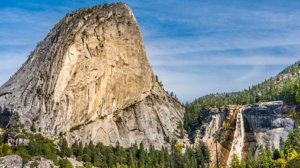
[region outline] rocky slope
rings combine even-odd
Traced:
[[[142,36],[136,20],[128,6],[121,3],[99,6],[88,9],[82,9],[67,15],[52,29],[43,41],[39,43],[26,62],[11,79],[0,88],[0,115],[1,127],[10,127],[18,123],[24,124],[25,128],[37,131],[48,137],[54,137],[64,133],[70,142],[77,139],[86,143],[90,141],[103,143],[107,145],[114,145],[119,141],[122,146],[128,147],[134,143],[143,142],[147,148],[152,143],[157,149],[166,144],[164,140],[164,136],[172,136],[173,131],[177,132],[177,125],[183,119],[184,108],[164,91],[156,81],[146,55]]]
[[[246,153],[249,149],[252,153],[257,153],[262,145],[270,144],[270,146],[274,145],[278,149],[281,136],[285,141],[290,130],[294,128],[294,122],[288,114],[288,112],[295,111],[300,111],[295,106],[287,105],[280,101],[275,101],[273,102],[269,102],[258,104],[239,106],[235,105],[225,106],[221,108],[212,108],[206,111],[204,123],[197,132],[196,141],[201,140],[207,143],[209,148],[210,147],[212,163],[209,167],[214,167],[216,163],[216,151],[215,136],[219,137],[219,142],[217,143],[217,147],[219,162],[222,166],[226,166],[230,154],[232,153],[239,154],[236,152],[229,152],[232,150],[238,150],[231,147],[237,148],[236,147],[243,142],[241,149],[242,151],[241,158],[245,160]],[[238,128],[244,128],[244,133],[236,132],[236,124],[240,124],[243,123],[243,126],[238,126]],[[242,114],[242,121],[236,121],[240,110]],[[237,139],[242,138],[244,139]]]
[[[21,157],[17,155],[7,155],[9,156],[1,157],[0,160],[0,168],[33,168],[31,167],[40,168],[58,168],[53,162],[53,161],[45,159],[46,158],[40,157],[36,158],[34,161],[30,161],[27,163],[23,163],[23,161]]]
[[[23,162],[22,163],[22,158],[20,156],[14,155],[10,155],[0,158],[0,168],[22,168]]]

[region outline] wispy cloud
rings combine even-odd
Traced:
[[[155,60],[151,61],[152,65],[155,66],[169,66],[167,67],[174,66],[178,67],[183,66],[197,66],[204,65],[202,66],[211,65],[216,65],[214,66],[221,65],[233,65],[231,66],[238,65],[249,65],[253,66],[260,65],[289,65],[293,63],[298,59],[294,57],[289,57],[285,58],[269,56],[259,56],[253,55],[255,56],[247,57],[242,57],[222,56],[215,56],[211,58],[206,57],[202,57],[198,59],[190,60],[177,60],[171,59],[159,60]]]
[[[300,16],[300,2],[296,0],[282,1],[278,0],[270,1],[265,0],[243,1],[192,0],[186,1],[179,0],[165,1],[148,0],[140,1],[125,0],[124,2],[131,7],[137,19],[144,38],[147,54],[155,72],[163,82],[167,90],[174,91],[182,101],[190,101],[195,98],[209,93],[240,90],[278,73],[286,66],[300,59]],[[63,1],[58,0],[37,2],[32,0],[24,1],[15,1],[1,2],[0,11],[0,84],[9,78],[26,59],[30,51],[34,49],[36,43],[44,38],[50,29],[67,13],[80,8],[91,6],[98,3],[97,1],[73,1],[69,0]],[[115,0],[107,0],[100,3],[117,1]]]
[[[226,35],[214,35],[194,37],[186,37],[164,38],[160,38],[150,39],[146,41],[146,47],[151,56],[168,55],[188,53],[216,50],[222,50],[245,49],[250,49],[272,47],[278,47],[294,45],[300,45],[299,37],[300,35],[300,29],[297,31],[293,31],[285,33],[270,33],[269,35],[259,36],[255,36],[260,34],[259,32],[255,33],[252,33],[251,37],[246,31],[246,33],[238,34],[226,33]]]

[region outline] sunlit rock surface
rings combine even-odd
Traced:
[[[156,148],[170,145],[163,140],[165,136],[172,136],[174,132],[178,132],[177,125],[182,120],[184,113],[184,108],[166,93],[156,81],[146,55],[142,36],[135,18],[128,6],[121,3],[117,3],[101,7],[97,6],[91,9],[83,9],[67,15],[52,29],[43,41],[39,43],[26,62],[11,79],[0,88],[0,115],[1,127],[10,127],[18,123],[23,123],[28,130],[33,124],[37,131],[49,137],[58,136],[64,133],[71,144],[75,140],[80,140],[86,143],[93,141],[94,143],[101,142],[105,145],[115,145],[118,141],[123,147],[128,147],[133,144],[143,142],[146,148],[152,143]]]

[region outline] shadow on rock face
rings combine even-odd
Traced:
[[[8,124],[11,116],[12,116],[12,114],[7,108],[3,109],[0,107],[0,128],[4,128],[7,127]]]

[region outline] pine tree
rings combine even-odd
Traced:
[[[275,149],[273,153],[273,160],[276,160],[280,158],[280,153],[278,149]]]
[[[73,142],[71,149],[72,149],[72,151],[73,155],[78,156],[78,151],[79,147],[77,139],[74,144]]]
[[[252,168],[256,167],[255,164],[256,166],[256,162],[255,158],[250,150],[247,151],[246,160],[246,167],[248,168]]]
[[[140,143],[140,147],[138,151],[138,157],[139,167],[141,168],[145,167],[145,152],[144,148],[143,143]]]
[[[68,146],[67,140],[64,138],[62,139],[61,139],[59,143],[60,149],[60,155],[61,157],[70,156],[71,151]]]
[[[183,139],[184,137],[184,128],[182,123],[181,121],[179,126],[180,128],[180,138]]]
[[[83,154],[83,145],[81,141],[80,141],[78,149],[78,156],[81,156],[82,158]]]
[[[234,153],[230,166],[232,168],[240,168],[240,162],[237,155],[235,154]]]

